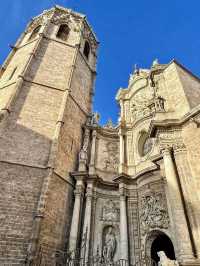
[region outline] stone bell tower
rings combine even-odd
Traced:
[[[82,127],[91,111],[93,89],[96,72],[96,63],[98,42],[86,19],[83,15],[55,5],[55,7],[32,19],[12,50],[1,69],[0,76],[0,194],[0,225],[0,247],[1,252],[0,265],[10,264],[21,265],[25,262],[30,265],[38,265],[36,260],[41,252],[51,259],[51,255],[56,249],[63,250],[65,246],[71,220],[71,211],[73,197],[72,193],[74,186],[69,173],[76,168],[77,156],[82,140]]]

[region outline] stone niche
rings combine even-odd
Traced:
[[[112,197],[106,198],[105,196],[101,196],[97,198],[96,209],[96,214],[94,226],[93,230],[94,234],[94,246],[93,244],[94,249],[93,254],[101,256],[107,263],[112,263],[110,262],[117,261],[120,257],[120,246],[119,248],[120,240],[120,227],[119,229],[120,216],[119,201],[116,197]],[[112,194],[111,190],[109,194]]]
[[[119,160],[119,142],[117,134],[117,132],[114,137],[111,137],[103,136],[101,131],[101,134],[98,134],[97,144],[96,147],[97,147],[96,152],[96,170],[100,177],[101,176],[104,180],[108,181],[112,181],[113,177],[117,174],[118,170]]]

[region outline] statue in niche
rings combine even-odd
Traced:
[[[104,237],[103,254],[104,261],[109,264],[113,262],[113,260],[116,248],[116,240],[115,235],[113,231],[113,227],[111,226],[110,225],[107,229],[107,232]]]
[[[87,152],[88,154],[88,149],[90,138],[90,133],[88,129],[86,129],[85,132],[83,143],[83,145],[79,153],[79,171],[81,170],[85,170],[86,168],[86,166],[88,158]]]
[[[142,226],[145,232],[149,229],[152,228],[158,227],[163,228],[168,228],[169,224],[169,219],[165,202],[161,193],[159,194],[154,194],[148,195],[143,197],[141,203],[141,213],[140,217]]]
[[[177,266],[179,265],[177,261],[175,260],[170,260],[166,255],[164,251],[159,251],[158,253],[157,251],[158,257],[159,255],[160,261],[158,262],[158,266]]]
[[[165,99],[162,97],[158,95],[157,95],[154,100],[155,108],[156,111],[164,111],[165,110],[164,105]]]
[[[94,113],[90,113],[87,119],[86,124],[88,126],[97,126],[99,122],[100,118],[100,114],[96,112]]]
[[[104,221],[110,221],[115,222],[119,221],[119,218],[120,212],[119,208],[117,208],[115,203],[111,200],[109,200],[109,202],[108,200],[104,206],[103,205],[102,211],[102,215],[101,219]]]

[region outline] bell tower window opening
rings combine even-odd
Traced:
[[[68,41],[67,40],[69,33],[70,30],[67,24],[63,24],[61,25],[60,26],[58,32],[57,31],[56,37],[64,41]]]
[[[89,59],[90,51],[90,45],[88,41],[85,41],[85,43],[83,53],[87,59]]]
[[[40,30],[41,26],[42,25],[40,25],[36,27],[32,32],[29,38],[29,41],[35,39],[35,38],[38,34]]]

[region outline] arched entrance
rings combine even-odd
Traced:
[[[164,251],[168,258],[172,260],[173,260],[177,259],[175,257],[174,247],[172,242],[168,236],[163,232],[159,231],[155,230],[157,231],[152,231],[147,238],[146,243],[146,252],[147,256],[154,260],[152,261],[158,262],[159,260],[159,256],[158,258],[157,252],[162,251]]]

